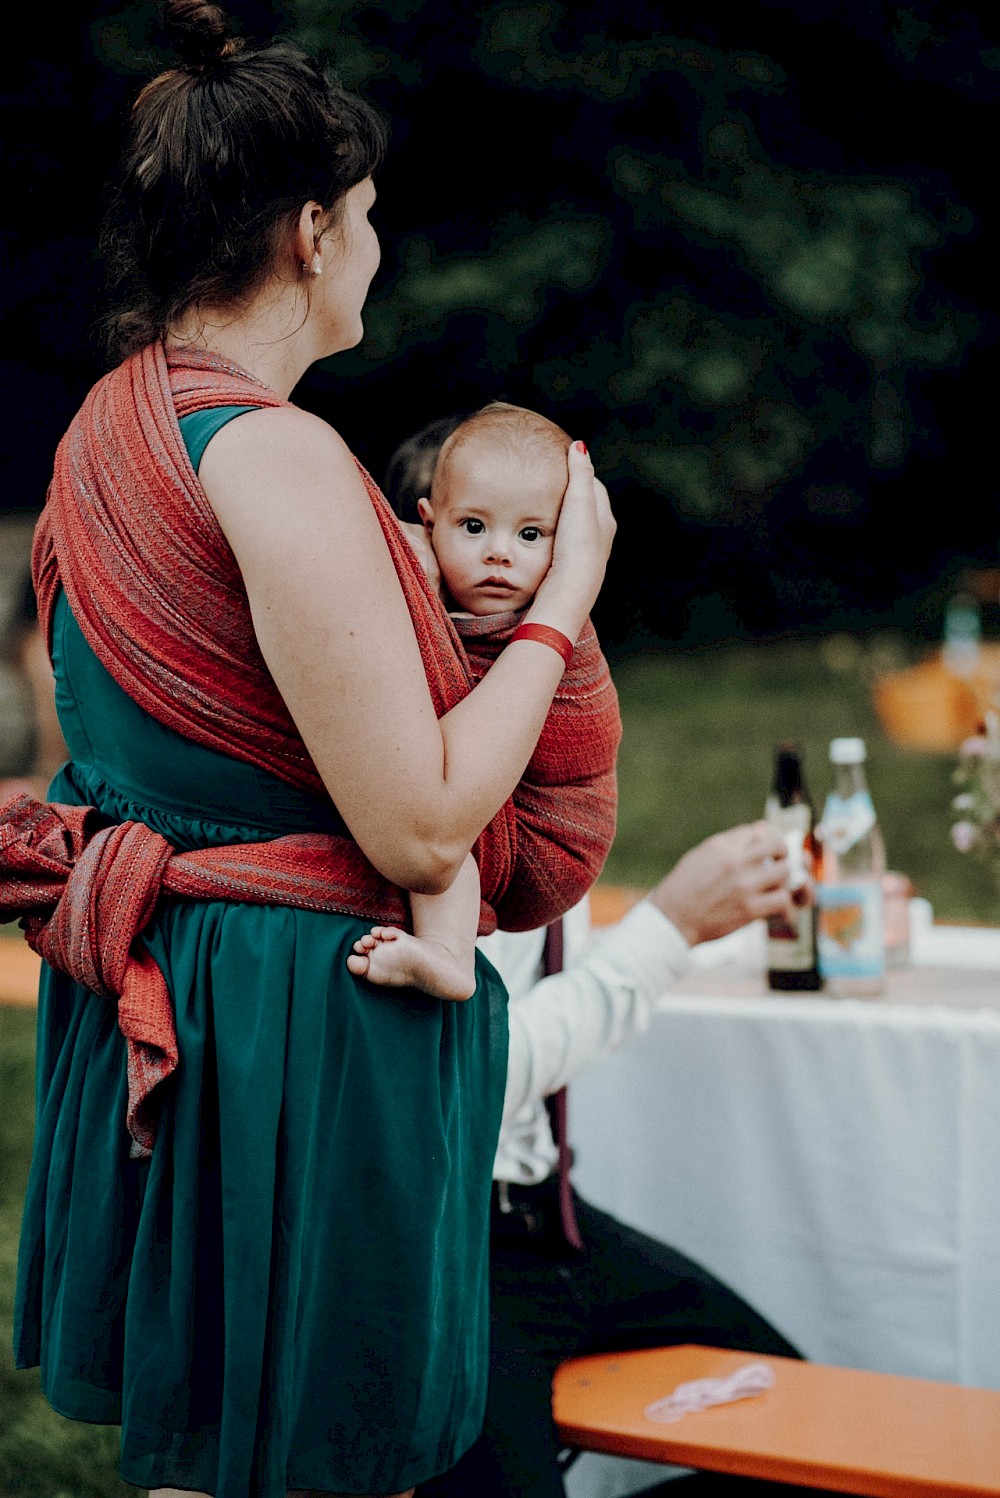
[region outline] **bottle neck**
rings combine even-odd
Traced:
[[[809,804],[809,798],[802,774],[801,762],[796,756],[784,754],[777,759],[772,790],[772,794],[779,806],[784,807],[797,804]]]
[[[861,761],[848,764],[839,764],[834,767],[835,775],[834,791],[836,795],[845,800],[860,792],[867,792],[867,786],[864,765]]]

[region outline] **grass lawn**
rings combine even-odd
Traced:
[[[31,1147],[33,1091],[34,1012],[0,1007],[0,1498],[134,1498],[137,1490],[117,1481],[117,1432],[66,1421],[51,1411],[39,1391],[37,1372],[14,1374],[11,1355],[11,1317],[18,1224]]]
[[[860,734],[869,747],[869,783],[884,828],[890,865],[908,874],[940,919],[1000,923],[1000,896],[985,869],[954,851],[949,840],[952,757],[912,754],[893,745],[882,735],[870,704],[869,679],[901,649],[885,639],[864,648],[847,639],[727,649],[681,655],[640,654],[615,663],[625,725],[620,771],[621,801],[619,834],[604,876],[609,881],[641,886],[652,884],[692,843],[731,824],[759,817],[770,780],[773,745],[790,737],[804,746],[808,779],[819,808],[830,782],[827,745],[836,734]],[[137,1491],[116,1481],[116,1433],[67,1422],[51,1412],[40,1395],[36,1374],[13,1374],[10,1351],[10,1321],[17,1227],[30,1149],[34,1014],[0,1007],[0,1498],[122,1498]]]
[[[796,739],[804,749],[806,777],[819,815],[833,776],[828,761],[829,740],[838,735],[859,735],[867,741],[867,778],[885,837],[889,866],[911,877],[917,892],[929,899],[938,920],[1000,923],[1000,893],[985,866],[954,850],[950,841],[953,755],[917,753],[897,746],[884,736],[871,703],[870,680],[877,671],[906,660],[904,647],[888,637],[863,646],[849,636],[827,640],[739,647],[683,654],[637,654],[614,665],[625,728],[619,763],[620,808],[618,833],[603,878],[622,883],[650,886],[694,842],[733,823],[759,818],[770,783],[775,743]]]

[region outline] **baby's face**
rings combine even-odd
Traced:
[[[470,442],[452,456],[442,481],[435,484],[434,502],[421,501],[421,515],[431,532],[433,546],[447,589],[459,610],[478,616],[523,609],[530,603],[550,565],[557,522],[567,476],[557,477],[549,463],[530,465],[505,453]]]

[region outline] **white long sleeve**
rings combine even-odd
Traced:
[[[495,1178],[524,1183],[545,1179],[556,1161],[544,1100],[587,1066],[617,1048],[628,1035],[646,1029],[657,1000],[687,967],[689,947],[672,923],[646,899],[613,926],[605,928],[589,939],[589,908],[585,900],[564,918],[565,970],[547,978],[539,978],[544,932],[496,933],[480,943],[504,979],[510,995],[510,1043],[503,1121],[494,1172]]]

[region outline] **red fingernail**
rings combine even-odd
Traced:
[[[582,440],[575,443],[576,449],[585,455],[589,454],[586,444]]]

